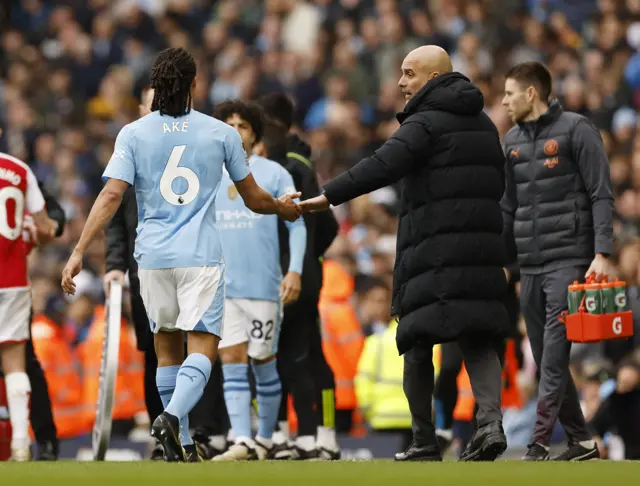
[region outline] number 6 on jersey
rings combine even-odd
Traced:
[[[161,194],[166,201],[173,205],[178,206],[189,204],[195,199],[199,192],[200,188],[200,182],[196,174],[192,169],[185,167],[178,167],[187,145],[180,145],[173,148],[170,155],[163,173],[160,180],[160,190]],[[187,190],[182,194],[177,194],[172,187],[173,182],[178,178],[182,178],[186,180],[187,184]]]

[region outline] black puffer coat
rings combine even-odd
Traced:
[[[396,343],[401,354],[418,344],[428,345],[454,340],[462,336],[507,334],[509,327],[507,312],[503,303],[508,286],[503,270],[506,258],[502,236],[502,216],[499,202],[504,188],[504,157],[496,128],[483,111],[483,94],[460,73],[449,73],[431,80],[410,101],[398,116],[402,127],[373,155],[324,186],[326,198],[335,205],[402,179],[401,213],[399,222],[392,313],[400,318]]]

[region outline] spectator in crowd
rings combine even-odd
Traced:
[[[621,362],[618,368],[615,384],[615,390],[604,399],[597,409],[590,421],[590,426],[597,436],[603,450],[606,446],[601,440],[610,432],[615,432],[621,437],[624,443],[624,458],[628,460],[640,460],[640,356],[637,352]]]

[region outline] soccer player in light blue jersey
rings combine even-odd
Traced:
[[[192,109],[192,91],[195,87],[196,65],[192,56],[183,48],[169,48],[160,53],[153,65],[151,79],[154,95],[151,113],[124,127],[117,137],[113,155],[103,175],[106,184],[94,203],[80,238],[62,274],[62,288],[71,295],[76,291],[73,279],[81,270],[83,255],[94,237],[115,214],[126,188],[133,184],[136,192],[139,220],[135,245],[135,257],[139,267],[141,293],[153,333],[158,360],[157,385],[166,410],[152,424],[152,435],[162,442],[165,461],[186,461],[187,457],[180,441],[180,425],[201,396],[210,374],[220,338],[224,306],[224,262],[216,222],[215,199],[225,167],[240,196],[251,211],[261,214],[276,214],[289,221],[295,221],[300,215],[299,206],[291,200],[300,194],[275,198],[258,186],[250,171],[239,133],[226,124]],[[184,332],[187,332],[188,356],[184,359]]]
[[[302,219],[287,224],[289,235],[290,261],[287,274],[282,278],[277,217],[253,214],[239,198],[230,174],[225,172],[216,201],[218,227],[226,266],[226,299],[222,339],[219,346],[224,378],[224,396],[235,442],[227,452],[214,458],[215,461],[236,460],[262,460],[267,458],[273,445],[272,437],[278,416],[282,389],[277,369],[276,356],[282,312],[281,305],[286,305],[296,300],[300,294],[302,269],[306,245],[306,228]],[[217,105],[215,116],[236,129],[242,138],[244,147],[250,153],[260,140],[263,132],[262,109],[257,105],[234,100]],[[296,192],[291,175],[278,163],[252,154],[249,159],[250,168],[257,182],[275,198]],[[250,417],[251,393],[248,378],[249,359],[255,376],[259,419],[258,435],[252,439]]]

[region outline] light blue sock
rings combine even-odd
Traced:
[[[251,437],[250,409],[251,403],[251,392],[248,379],[248,364],[223,364],[224,386],[224,397],[233,433],[236,439],[243,437]]]
[[[273,434],[278,417],[282,392],[281,383],[277,369],[276,360],[258,365],[252,362],[252,368],[256,381],[256,385],[259,419],[259,425],[258,436],[267,439],[271,439]]]
[[[165,410],[172,397],[175,389],[177,376],[181,366],[175,365],[176,366],[160,367],[157,368],[156,377],[157,388]],[[188,415],[180,419],[180,438],[182,446],[193,444],[193,440],[190,435],[189,428],[189,420]]]
[[[189,433],[189,427],[188,414],[197,403],[201,397],[211,372],[211,362],[204,354],[194,353],[189,355],[180,367],[177,373],[175,391],[171,397],[169,402],[164,411],[180,418],[181,442],[183,446],[193,444],[193,441]]]

